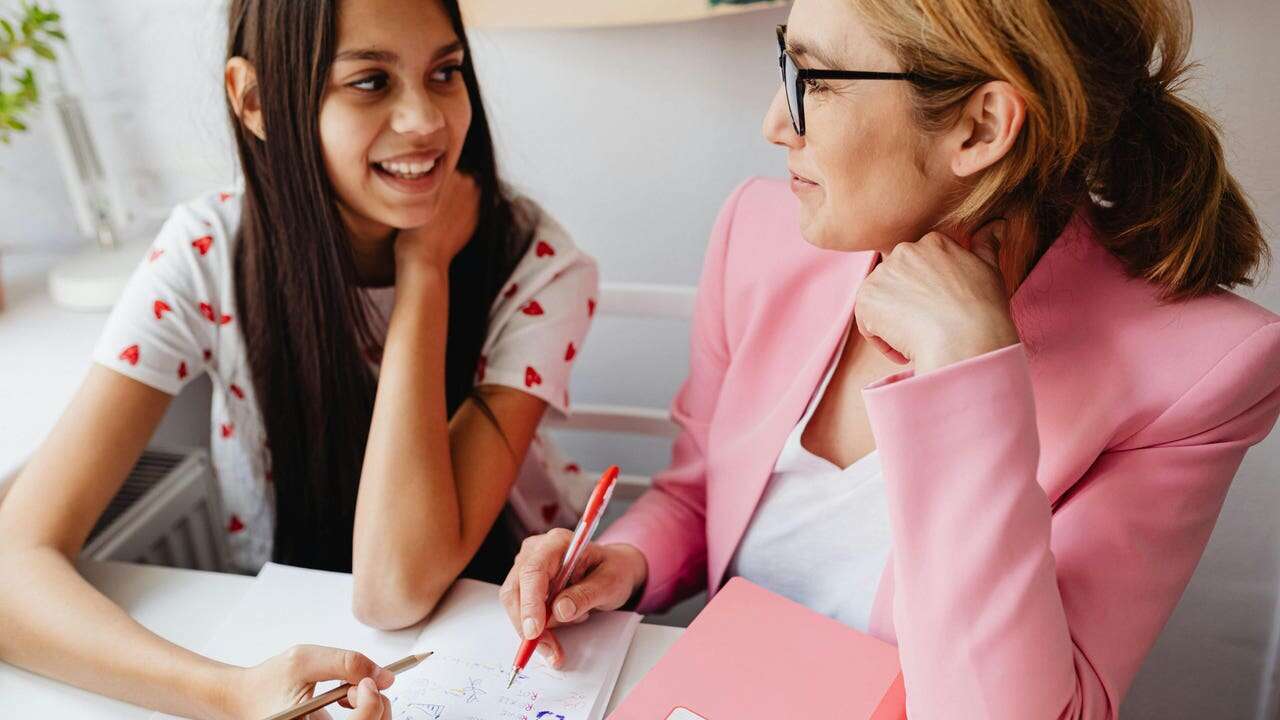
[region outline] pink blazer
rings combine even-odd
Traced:
[[[1229,292],[1172,305],[1159,303],[1152,285],[1126,277],[1117,261],[1097,244],[1086,222],[1077,218],[1047,251],[1011,301],[1022,343],[915,377],[908,370],[871,384],[863,391],[887,486],[894,550],[882,577],[872,615],[872,633],[899,646],[911,718],[1115,719],[1121,699],[1195,569],[1243,454],[1268,434],[1280,409],[1280,317]],[[690,373],[671,409],[682,429],[670,468],[654,478],[654,485],[601,539],[634,544],[647,556],[650,572],[640,611],[659,610],[701,589],[720,587],[786,438],[800,417],[849,322],[858,285],[872,267],[874,252],[838,253],[808,246],[799,235],[797,202],[781,181],[748,180],[721,211],[707,251],[693,325]]]

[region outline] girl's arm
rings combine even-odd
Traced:
[[[451,421],[447,418],[444,385],[448,306],[447,265],[428,262],[402,262],[398,259],[395,305],[391,315],[357,503],[353,559],[355,581],[354,612],[361,621],[379,628],[396,628],[414,624],[429,613],[477,551],[503,507],[547,403],[519,390],[486,386],[477,389],[499,422],[501,433],[472,399],[465,402]]]
[[[120,487],[170,403],[171,396],[95,364],[67,411],[18,477],[0,507],[0,575],[12,581],[0,583],[0,659],[89,690],[174,714],[200,713],[204,718],[221,716],[220,687],[229,668],[178,647],[145,629],[86,582],[72,565],[93,526]]]
[[[144,628],[77,574],[73,563],[95,523],[124,481],[168,406],[172,396],[96,364],[61,419],[20,475],[0,506],[0,574],[13,581],[0,583],[0,660],[94,692],[173,715],[232,720],[264,717],[310,697],[315,683],[335,679],[355,684],[372,677],[378,689],[389,687],[394,677],[362,655],[351,651],[300,645],[249,669],[216,662],[173,644]],[[367,684],[363,694],[355,697],[361,718],[381,718],[381,703]]]

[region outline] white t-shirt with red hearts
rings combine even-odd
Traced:
[[[233,563],[241,570],[255,572],[271,557],[275,520],[268,451],[237,311],[233,259],[241,205],[239,193],[215,192],[176,207],[113,310],[92,357],[99,364],[173,396],[202,373],[208,373],[213,384],[211,458],[220,485]],[[488,331],[476,372],[476,384],[513,387],[546,401],[551,413],[567,413],[569,404],[568,384],[571,366],[588,331],[599,288],[596,261],[576,247],[562,227],[529,199],[518,200],[537,220],[533,241],[490,310]],[[533,443],[510,497],[510,506],[527,533],[573,524],[590,494],[592,481],[560,455],[541,431]],[[394,301],[394,287],[364,290],[375,311],[375,329],[383,340]]]

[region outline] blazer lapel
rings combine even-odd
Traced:
[[[880,257],[875,251],[844,253],[816,250],[803,298],[777,298],[779,306],[768,322],[791,325],[788,343],[769,343],[770,325],[766,324],[755,333],[762,342],[754,348],[792,358],[795,370],[785,391],[771,404],[762,397],[763,419],[736,436],[723,438],[723,450],[718,453],[723,470],[715,475],[723,480],[708,485],[708,493],[721,495],[707,506],[718,510],[707,517],[709,595],[713,595],[720,586],[729,563],[753,515],[786,440],[801,417],[851,322],[858,287]],[[734,428],[743,429],[743,423],[734,423]]]

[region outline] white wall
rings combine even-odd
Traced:
[[[474,33],[475,50],[509,176],[552,210],[601,262],[606,280],[694,283],[715,211],[730,189],[748,174],[781,174],[783,156],[759,139],[759,120],[777,83],[772,26],[784,20],[783,11],[690,24],[591,31],[511,31]],[[113,166],[127,169],[118,183],[127,204],[142,218],[231,174],[216,73],[222,33],[219,13],[203,0],[63,0],[91,89],[93,121]],[[1275,628],[1275,608],[1280,582],[1280,439],[1273,437],[1247,457],[1198,574],[1130,694],[1126,718],[1247,718],[1264,692],[1263,656]],[[1280,4],[1273,0],[1197,1],[1196,56],[1205,63],[1195,91],[1224,123],[1231,164],[1271,228],[1280,227],[1280,147],[1273,137],[1280,115],[1280,48],[1273,39],[1280,22]],[[615,321],[597,325],[575,378],[574,396],[579,400],[664,403],[684,372],[686,327]],[[0,246],[68,246],[75,231],[43,128],[0,151]],[[665,447],[623,445],[606,438],[575,439],[573,448],[589,464],[619,462],[640,473],[656,470],[665,459]],[[1247,296],[1280,311],[1280,284],[1272,280]],[[631,368],[621,381],[616,368]]]

